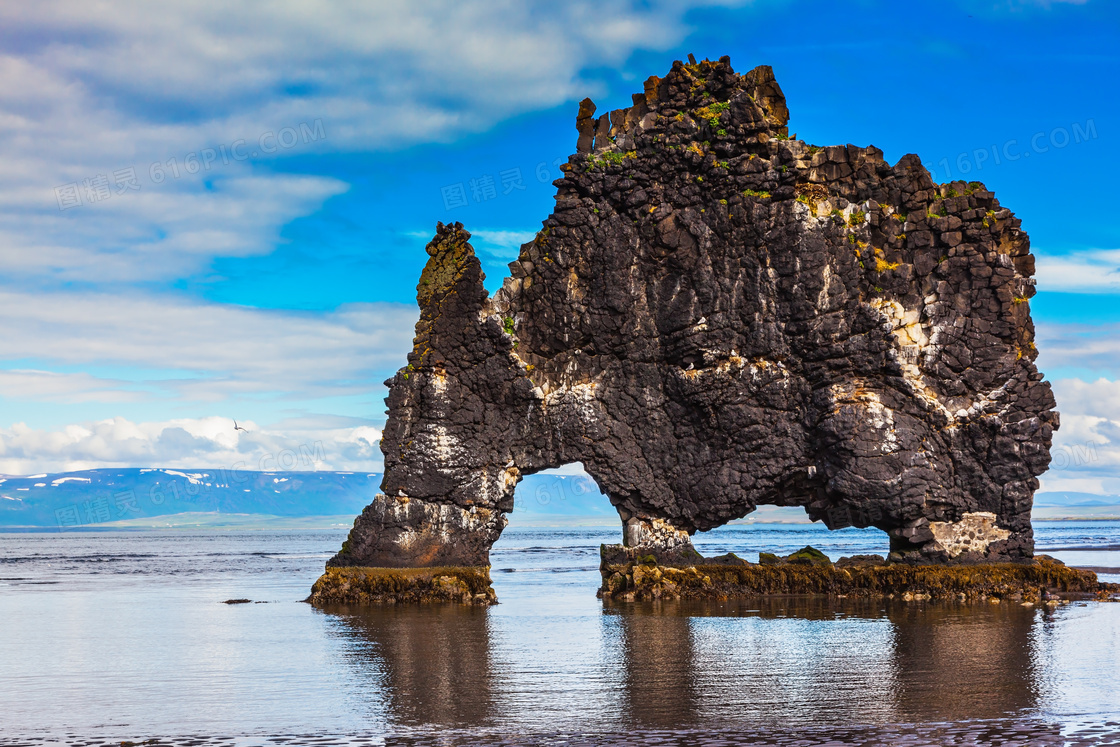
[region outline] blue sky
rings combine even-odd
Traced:
[[[1120,323],[1120,234],[1112,198],[1120,115],[1117,93],[1120,8],[1108,2],[942,2],[913,7],[887,2],[678,2],[241,4],[171,2],[157,6],[48,2],[0,7],[0,472],[17,473],[112,465],[225,466],[268,450],[322,442],[325,468],[377,469],[385,380],[404,360],[415,319],[415,286],[436,221],[461,220],[473,234],[492,289],[500,285],[506,265],[549,213],[558,164],[574,150],[576,101],[591,95],[601,111],[626,105],[648,75],[665,73],[675,58],[730,56],[738,71],[771,64],[789,102],[791,131],[814,144],[875,144],[893,161],[914,151],[939,179],[980,179],[1022,219],[1037,255],[1039,296],[1032,302],[1042,369],[1055,386],[1064,420],[1057,447],[1084,456],[1046,475],[1046,489],[1120,493]],[[244,422],[255,436],[233,433],[231,417]],[[194,440],[164,437],[170,429],[185,429]],[[447,201],[460,184],[466,205]]]

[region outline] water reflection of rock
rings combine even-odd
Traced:
[[[679,603],[667,602],[649,606],[651,614],[622,614],[608,616],[605,626],[605,635],[616,638],[623,655],[624,671],[620,673],[623,695],[623,717],[628,724],[668,728],[696,723],[700,696],[695,683],[697,669],[694,657],[696,646],[692,638],[689,618],[678,613]]]
[[[381,707],[391,722],[403,724],[435,724],[459,727],[486,726],[493,722],[493,681],[486,609],[454,605],[426,605],[420,606],[349,608],[335,608],[345,632],[357,639],[349,649],[355,669],[376,680],[387,700]]]
[[[1033,610],[1015,605],[960,605],[791,598],[707,603],[608,604],[608,634],[614,631],[623,654],[623,710],[635,725],[658,726],[755,722],[779,724],[804,721],[839,724],[986,719],[1027,711],[1037,706],[1037,678],[1032,655]]]
[[[612,660],[602,672],[617,684],[619,698],[606,713],[593,707],[583,718],[603,726],[663,728],[755,724],[784,728],[797,723],[844,725],[991,719],[1037,709],[1039,684],[1033,644],[1036,610],[1015,605],[973,605],[791,598],[710,603],[608,604],[603,620],[601,648]],[[545,675],[531,667],[520,674],[494,671],[496,661],[512,662],[546,645],[534,631],[525,630],[512,651],[494,649],[506,638],[489,634],[487,609],[433,605],[413,607],[340,610],[338,629],[353,640],[346,648],[354,670],[371,683],[370,705],[394,724],[443,725],[463,728],[534,722],[534,713],[499,712],[498,703],[516,703],[545,685],[530,680]],[[587,682],[572,681],[571,699],[604,697],[590,669]],[[549,646],[571,647],[573,661],[587,646],[585,639],[550,642]]]
[[[895,675],[898,685],[894,692],[899,719],[936,719],[993,718],[1037,707],[1040,675],[1035,664],[1033,631],[1038,611],[1017,604],[983,605],[914,605],[898,604],[891,607],[889,617],[896,630],[894,651]]]

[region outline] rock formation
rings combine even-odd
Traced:
[[[348,540],[328,565],[376,567],[485,566],[523,475],[580,461],[620,513],[627,548],[689,555],[690,535],[744,516],[761,504],[799,506],[831,528],[876,526],[889,534],[891,560],[909,562],[1013,561],[1032,557],[1031,504],[1059,420],[1051,390],[1038,371],[1028,300],[1034,293],[1034,260],[1019,222],[980,182],[937,184],[914,154],[890,166],[876,147],[810,145],[788,134],[786,102],[769,66],[738,75],[724,59],[675,65],[665,78],[651,77],[629,107],[594,118],[595,104],[583,101],[577,118],[578,144],[557,184],[556,207],[535,239],[523,246],[502,288],[491,298],[462,225],[439,225],[417,290],[421,314],[408,364],[389,381],[383,491],[358,518]]]

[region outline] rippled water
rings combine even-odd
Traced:
[[[599,543],[618,541],[618,529],[536,530],[510,528],[492,553],[494,583],[502,604],[483,610],[450,607],[316,610],[300,601],[344,536],[336,532],[264,533],[0,534],[0,743],[168,738],[179,744],[236,736],[241,744],[264,744],[268,735],[312,735],[321,742],[402,743],[578,743],[584,734],[604,743],[723,744],[1063,743],[1080,728],[1085,743],[1104,743],[1120,733],[1120,604],[1074,604],[1051,610],[1010,604],[969,606],[921,603],[833,603],[795,599],[709,604],[605,605],[595,598]],[[811,543],[832,555],[885,551],[882,532],[850,530],[832,533],[813,525],[754,525],[724,528],[697,538],[703,554],[788,552]],[[1120,570],[1120,522],[1038,524],[1038,547],[1068,562]],[[229,598],[252,598],[253,604],[225,605]]]

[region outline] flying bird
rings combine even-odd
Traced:
[[[236,420],[234,418],[234,429],[235,431],[239,430],[248,432],[246,431],[248,430],[238,425]]]

